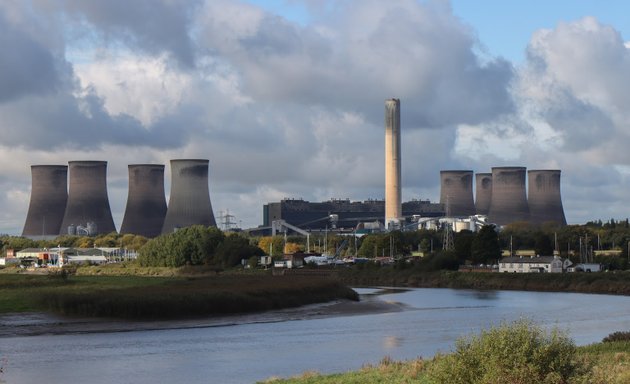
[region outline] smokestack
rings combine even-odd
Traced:
[[[68,167],[64,165],[31,165],[32,183],[30,202],[25,224],[23,229],[22,236],[34,239],[52,238],[59,235],[68,197],[67,184],[67,177]]]
[[[488,215],[490,207],[492,194],[492,173],[476,173],[476,201],[475,206],[476,210],[476,214],[481,215]]]
[[[91,235],[111,233],[116,231],[112,216],[108,199],[106,178],[107,170],[107,161],[69,161],[69,184],[68,201],[59,234],[68,234],[70,227],[76,226],[76,235],[82,235],[87,234]]]
[[[168,207],[162,230],[163,234],[170,233],[179,228],[195,225],[216,226],[215,220],[210,200],[208,182],[209,159],[180,159],[178,160],[171,160],[171,187]]]
[[[526,194],[526,182],[526,167],[492,167],[492,191],[491,202],[488,217],[489,221],[498,225],[505,225],[512,222],[529,220],[529,211]]]
[[[164,165],[145,164],[128,165],[129,181],[128,198],[124,218],[121,227],[120,233],[127,233],[139,235],[149,238],[155,237],[161,234],[163,224],[167,209],[164,188]]]
[[[398,227],[402,216],[401,193],[401,157],[400,142],[401,138],[400,131],[400,99],[390,99],[385,101],[385,224],[386,228],[394,228]]]
[[[554,222],[561,225],[566,225],[566,219],[564,214],[561,196],[560,182],[561,170],[530,170],[528,173],[528,200],[531,218],[532,223],[541,224],[547,222]]]
[[[475,208],[472,187],[473,171],[469,170],[444,170],[440,172],[441,187],[440,204],[444,205],[445,211],[447,216],[470,216],[475,214]]]

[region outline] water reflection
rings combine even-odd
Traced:
[[[383,340],[383,348],[386,350],[390,350],[396,348],[401,347],[404,339],[402,337],[394,336],[388,335],[390,336],[386,336]]]
[[[491,290],[463,290],[457,292],[457,295],[462,296],[472,296],[480,300],[494,300],[498,299],[499,291]]]

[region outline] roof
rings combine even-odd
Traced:
[[[550,263],[556,258],[553,256],[539,256],[535,257],[506,257],[500,260],[501,263],[522,263],[527,264],[532,263]],[[563,261],[558,258],[557,260]]]

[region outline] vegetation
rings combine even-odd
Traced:
[[[512,383],[527,384],[550,383],[575,384],[582,383],[630,383],[630,341],[621,341],[595,344],[583,347],[576,347],[572,341],[559,331],[544,332],[540,327],[525,320],[492,328],[478,335],[463,338],[457,341],[455,351],[451,354],[437,356],[429,360],[417,359],[404,362],[397,362],[387,357],[375,366],[367,365],[358,371],[329,375],[321,375],[316,372],[307,372],[300,376],[285,380],[276,378],[269,379],[265,383],[307,384],[314,383],[332,384],[377,383],[424,383],[429,384],[456,383]]]
[[[175,318],[230,313],[249,312],[291,307],[341,298],[357,300],[358,295],[335,279],[298,276],[273,276],[266,274],[246,274],[190,278],[178,277],[172,278],[128,276],[71,276],[55,275],[47,276],[10,274],[1,274],[0,279],[0,313],[26,311],[51,311],[67,315],[152,319]]]

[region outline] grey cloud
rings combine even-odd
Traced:
[[[131,48],[137,49],[152,54],[167,52],[176,57],[179,62],[189,68],[194,66],[195,58],[195,48],[189,34],[191,18],[199,5],[199,0],[186,1],[152,0],[109,0],[105,1],[67,0],[57,4],[60,10],[79,19],[84,20],[101,32],[104,40],[121,40],[129,44]],[[49,7],[54,6],[47,2],[43,2]]]
[[[49,49],[36,40],[32,36],[15,25],[8,20],[2,8],[0,7],[0,54],[0,102],[16,99],[26,95],[39,94],[51,94],[60,83],[58,68],[59,64]]]

